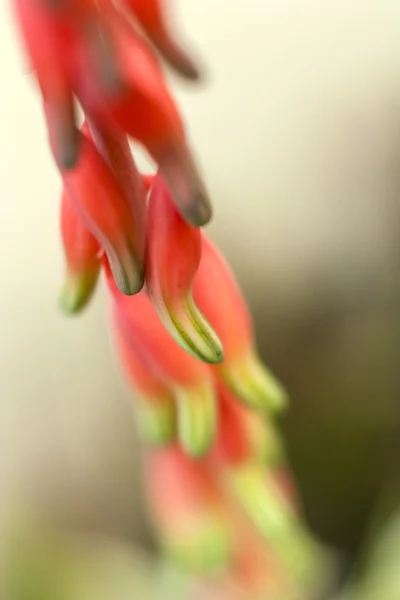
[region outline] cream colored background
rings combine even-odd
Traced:
[[[391,273],[397,268],[400,147],[400,3],[393,0],[181,0],[175,12],[210,71],[204,87],[189,89],[173,80],[197,152],[214,199],[215,217],[212,230],[233,262],[248,296],[268,311],[274,306],[280,318],[291,318],[320,289],[329,294],[356,293],[364,284],[371,294],[391,287]],[[6,0],[0,4],[0,61],[2,81],[0,103],[0,490],[3,500],[14,490],[28,498],[33,494],[60,508],[68,496],[68,510],[77,518],[125,531],[134,527],[132,509],[136,495],[134,472],[137,452],[131,428],[129,406],[113,360],[105,325],[105,306],[101,293],[85,316],[70,321],[58,314],[56,298],[64,269],[58,235],[58,179],[48,153],[38,99],[20,51]]]

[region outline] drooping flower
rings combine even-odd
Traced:
[[[62,23],[56,21],[44,2],[37,0],[14,0],[14,5],[28,56],[35,73],[42,97],[47,106],[47,116],[53,132],[55,154],[58,161],[64,168],[69,168],[75,165],[78,157],[78,139],[75,121],[75,114],[73,94],[65,64],[67,51],[64,42]]]
[[[162,176],[157,175],[152,183],[149,201],[147,237],[146,270],[146,284],[148,293],[159,316],[176,341],[186,350],[204,362],[217,363],[223,361],[223,350],[222,345],[215,332],[203,316],[193,300],[193,286],[196,274],[200,264],[201,254],[201,235],[200,230],[191,226],[183,219],[174,206],[171,196]]]
[[[200,75],[198,67],[188,53],[184,50],[171,33],[168,25],[166,21],[165,9],[162,5],[164,0],[147,0],[147,3],[142,0],[120,0],[133,14],[151,40],[167,62],[180,74],[186,78],[196,80]]]
[[[143,179],[136,166],[126,134],[92,118],[87,129],[97,148],[113,172],[119,184],[126,203],[133,218],[135,226],[135,251],[138,262],[144,271],[146,231],[147,205],[146,190]]]
[[[236,394],[252,407],[269,410],[274,412],[286,407],[286,394],[282,387],[267,369],[262,365],[255,348],[252,320],[245,301],[232,272],[220,252],[203,232],[202,237],[202,257],[194,288],[194,298],[198,306],[217,333],[221,340],[224,348],[224,361],[217,368],[220,375]]]
[[[144,267],[142,262],[141,251],[138,240],[143,233],[137,234],[138,228],[120,185],[113,172],[102,157],[89,137],[78,132],[80,158],[76,166],[70,169],[64,169],[59,165],[63,183],[77,211],[81,216],[86,226],[94,235],[106,253],[118,287],[125,294],[130,295],[136,293],[142,288],[144,281]],[[51,144],[54,151],[54,140],[50,124],[50,136]]]
[[[61,232],[66,263],[66,277],[60,298],[61,307],[68,313],[75,313],[84,308],[89,301],[95,289],[100,269],[99,253],[101,249],[97,240],[84,225],[71,200],[68,190],[64,189],[62,194],[61,205]]]

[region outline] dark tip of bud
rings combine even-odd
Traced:
[[[145,276],[143,266],[139,265],[134,254],[130,252],[128,261],[124,265],[120,259],[112,260],[108,255],[109,262],[113,275],[116,284],[121,293],[127,296],[131,296],[140,292],[144,286]]]
[[[158,41],[154,40],[156,47],[162,55],[167,63],[181,76],[190,81],[195,82],[202,79],[202,72],[194,61],[185,51],[180,48],[165,45]]]
[[[182,215],[188,223],[196,227],[201,227],[207,224],[211,221],[213,213],[212,206],[206,193],[202,190],[198,190],[194,195],[193,193],[190,205],[182,211]]]
[[[77,130],[73,127],[73,131],[69,129],[61,134],[58,138],[56,145],[57,161],[63,170],[72,170],[77,164],[79,157],[79,138]]]
[[[156,152],[154,156],[158,163],[172,194],[175,203],[180,213],[188,223],[196,227],[204,226],[212,219],[212,207],[208,194],[189,149],[184,146],[180,147],[175,145],[171,145]]]

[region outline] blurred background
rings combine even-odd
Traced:
[[[351,564],[380,491],[399,481],[400,423],[399,395],[400,307],[400,4],[386,0],[304,0],[300,3],[287,0],[174,0],[174,17],[205,65],[207,76],[201,87],[188,88],[171,78],[216,208],[211,231],[233,266],[255,316],[258,343],[264,358],[288,387],[293,403],[282,424],[309,522],[323,539],[337,546],[346,564]],[[107,309],[102,289],[84,316],[70,320],[60,314],[56,301],[64,270],[58,228],[60,182],[49,155],[39,102],[19,44],[7,2],[0,3],[0,59],[2,82],[0,109],[0,263],[0,499],[3,506],[14,496],[30,501],[83,528],[150,542],[144,519],[138,475],[140,463],[127,392],[114,359],[106,324]]]

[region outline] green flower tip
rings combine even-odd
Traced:
[[[64,313],[71,315],[81,312],[87,305],[91,299],[96,286],[98,275],[98,270],[91,273],[86,273],[79,275],[69,275],[61,290],[59,298],[59,306]]]
[[[200,386],[196,389],[188,389],[180,388],[177,390],[178,410],[178,438],[183,448],[192,456],[196,458],[200,458],[206,454],[210,448],[214,440],[217,426],[217,407],[213,387],[207,382],[204,386]]]

